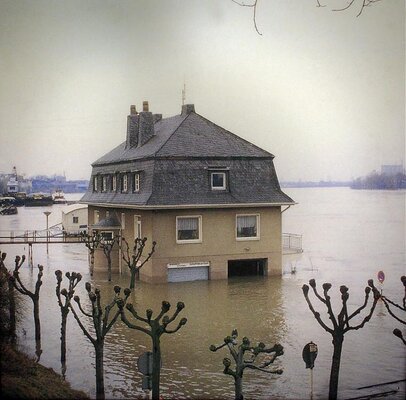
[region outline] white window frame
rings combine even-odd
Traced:
[[[125,222],[126,213],[121,213],[121,229],[125,230],[123,229],[125,229],[125,224],[126,220]]]
[[[227,186],[227,176],[226,172],[220,171],[211,171],[210,179],[211,185],[211,189],[214,190],[226,190]],[[215,174],[224,176],[223,177],[223,186],[214,186],[213,183],[213,179]]]
[[[98,223],[100,219],[100,215],[99,210],[94,210],[94,224],[97,224]]]
[[[200,215],[183,215],[181,216],[176,216],[176,232],[175,230],[176,243],[181,244],[202,243],[203,240],[202,235],[202,216]],[[194,218],[198,219],[198,233],[199,237],[196,239],[187,239],[179,240],[178,237],[178,222],[180,219],[184,219],[186,218]]]
[[[102,241],[107,240],[113,240],[114,238],[114,232],[112,231],[101,231],[99,232]]]
[[[140,215],[134,215],[134,239],[138,239],[136,238],[142,239],[142,220]]]
[[[96,192],[98,191],[98,176],[96,175],[94,176],[93,177],[93,191]]]
[[[238,214],[236,215],[235,224],[235,231],[236,241],[241,241],[260,240],[260,214]],[[238,234],[238,218],[241,217],[252,217],[255,216],[256,218],[256,236],[248,237],[239,237]]]
[[[123,193],[128,192],[128,174],[123,174],[122,179],[122,191]]]
[[[135,173],[134,175],[134,179],[133,181],[134,185],[133,190],[135,192],[139,192],[140,190],[140,175],[139,173]]]
[[[112,177],[112,191],[115,192],[117,191],[117,176],[115,173]]]
[[[107,176],[105,175],[102,176],[102,181],[101,190],[102,192],[106,192],[107,190]]]

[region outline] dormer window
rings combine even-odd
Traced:
[[[116,192],[117,188],[117,177],[114,173],[114,175],[112,175],[112,191],[115,192]]]
[[[102,185],[101,190],[102,192],[106,192],[107,190],[107,176],[103,176],[102,179]]]
[[[221,172],[217,171],[215,172],[211,172],[211,189],[214,190],[226,190],[226,174],[225,172]]]
[[[94,176],[93,179],[93,191],[96,192],[98,191],[98,176]]]
[[[128,190],[128,176],[129,175],[125,174],[122,177],[122,179],[121,184],[122,182],[121,191],[123,192],[127,192]]]
[[[140,173],[136,173],[134,174],[133,187],[133,191],[135,192],[139,192],[140,190]]]

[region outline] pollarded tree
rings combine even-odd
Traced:
[[[81,238],[86,247],[89,249],[90,259],[90,275],[93,276],[94,268],[94,255],[95,251],[99,245],[101,238],[100,234],[98,234],[95,230],[91,235],[87,233],[83,232],[81,234]]]
[[[113,299],[104,309],[104,313],[101,304],[101,296],[99,288],[92,291],[91,284],[87,282],[85,285],[91,304],[91,312],[86,312],[82,307],[79,296],[74,296],[74,300],[78,305],[79,309],[83,315],[91,319],[92,321],[96,337],[93,337],[85,327],[71,302],[69,302],[69,307],[73,314],[78,324],[85,335],[93,345],[95,350],[96,364],[96,399],[105,399],[104,384],[104,368],[103,364],[104,356],[104,342],[106,336],[117,320],[120,315],[120,308],[117,308],[112,318],[109,320],[110,313],[119,303],[122,308],[127,300],[131,292],[128,288],[124,290],[124,300],[120,296],[121,288],[118,286],[114,286],[114,290],[115,294]]]
[[[388,297],[382,295],[381,298],[389,314],[396,320],[401,323],[406,325],[406,320],[401,318],[394,312],[392,308],[406,312],[406,276],[402,276],[400,279],[404,287],[404,294],[401,305],[396,303],[388,298]],[[394,329],[393,334],[401,339],[404,344],[406,345],[406,341],[402,333],[399,329]]]
[[[67,319],[69,312],[69,305],[73,297],[75,292],[75,288],[82,278],[82,276],[80,273],[72,272],[66,272],[65,276],[67,277],[69,282],[68,289],[64,288],[61,289],[61,285],[63,277],[62,271],[58,270],[55,273],[57,281],[56,291],[56,295],[58,300],[58,304],[61,310],[61,355],[62,373],[64,377],[66,369],[66,331]]]
[[[112,265],[111,254],[115,244],[120,242],[119,241],[119,236],[116,235],[111,238],[106,238],[102,236],[100,240],[99,245],[103,251],[104,254],[107,260],[108,272],[108,281],[111,282],[112,276]]]
[[[155,250],[156,243],[154,240],[152,243],[152,248],[145,258],[141,261],[147,240],[146,236],[142,239],[137,237],[134,242],[134,246],[130,257],[130,247],[128,243],[124,237],[122,237],[122,257],[125,262],[130,270],[131,275],[130,282],[130,289],[134,289],[135,285],[135,280],[139,280],[139,270],[143,267],[153,254]]]
[[[37,357],[37,361],[39,361],[42,352],[41,347],[41,328],[40,323],[39,302],[40,290],[42,283],[43,270],[43,266],[38,264],[38,271],[37,279],[34,292],[29,291],[24,285],[21,280],[19,273],[19,271],[25,260],[24,254],[22,257],[16,255],[15,262],[15,267],[12,276],[9,277],[10,282],[14,285],[15,289],[22,294],[28,296],[32,300],[33,304],[34,324],[35,330],[36,352]]]
[[[243,400],[243,390],[242,385],[243,373],[246,368],[267,373],[276,374],[282,374],[282,369],[270,367],[279,356],[283,355],[283,345],[277,344],[269,348],[266,348],[265,344],[261,342],[256,345],[258,346],[252,346],[249,339],[245,336],[242,340],[242,342],[239,346],[237,341],[238,333],[236,329],[233,329],[231,336],[224,337],[224,343],[218,346],[212,345],[210,346],[210,350],[214,352],[222,348],[227,346],[235,364],[235,369],[231,369],[231,361],[228,357],[223,359],[224,370],[223,373],[232,376],[234,379],[235,393],[235,400]],[[269,356],[264,358],[258,356],[268,354]],[[244,356],[247,351],[249,355],[249,357]]]
[[[16,317],[15,294],[14,287],[13,283],[9,279],[11,275],[4,263],[4,261],[6,258],[6,253],[0,251],[0,266],[1,284],[5,285],[7,281],[7,294],[4,299],[4,305],[3,302],[0,306],[8,309],[8,314],[5,318],[1,318],[3,323],[8,322],[3,326],[8,328],[6,328],[7,332],[6,336],[11,340],[11,343],[15,343],[17,337],[16,332]]]
[[[317,321],[323,328],[327,332],[331,334],[333,338],[333,353],[329,387],[329,399],[333,400],[337,399],[338,383],[342,348],[345,334],[350,331],[361,329],[370,319],[373,313],[380,295],[378,291],[375,287],[372,280],[368,280],[368,285],[365,289],[365,297],[363,305],[358,308],[351,314],[348,313],[347,303],[349,298],[348,288],[345,286],[340,286],[342,305],[341,311],[336,317],[332,308],[331,299],[328,292],[332,286],[329,282],[322,285],[323,289],[323,297],[318,293],[315,280],[311,279],[309,283],[313,290],[315,297],[326,306],[328,315],[333,327],[329,327],[322,319],[319,312],[315,310],[309,298],[309,286],[304,284],[302,288],[304,296],[307,302],[309,307]],[[373,293],[373,300],[371,308],[368,314],[358,325],[350,326],[350,321],[362,311],[367,305],[371,290]]]
[[[175,320],[184,307],[185,307],[183,302],[178,302],[177,305],[176,310],[172,316],[165,315],[170,309],[171,306],[169,302],[163,300],[160,313],[155,319],[152,318],[153,312],[151,309],[146,310],[146,318],[139,316],[132,303],[126,304],[127,309],[137,321],[144,323],[147,327],[140,326],[130,322],[127,318],[124,311],[124,304],[120,302],[119,306],[121,311],[121,319],[129,328],[138,330],[150,336],[152,340],[152,355],[153,359],[152,372],[152,399],[156,400],[160,399],[160,380],[161,358],[161,354],[160,339],[163,334],[171,334],[177,332],[181,327],[187,323],[187,319],[183,318],[179,321],[178,326],[174,329],[168,329],[168,325]]]

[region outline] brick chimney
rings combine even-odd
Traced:
[[[148,101],[143,101],[143,111],[139,113],[139,127],[138,142],[138,146],[142,146],[152,138],[155,134],[154,129],[154,118],[152,112],[149,111]]]
[[[154,123],[159,122],[161,119],[162,121],[162,114],[153,114]]]
[[[186,105],[182,105],[182,110],[181,115],[186,115],[192,113],[190,112],[195,112],[195,109],[194,104],[184,104]]]
[[[127,125],[126,148],[138,147],[143,145],[152,138],[155,133],[154,130],[154,123],[162,119],[162,114],[153,114],[149,110],[149,106],[148,101],[143,101],[143,112],[137,113],[135,105],[130,105],[130,115],[127,116]]]
[[[139,116],[136,110],[136,106],[131,104],[130,109],[130,115],[127,116],[127,127],[126,144],[126,148],[136,147],[138,144],[139,119]]]

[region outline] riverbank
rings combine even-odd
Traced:
[[[0,344],[1,357],[0,366],[0,393],[2,399],[79,399],[88,399],[89,397],[83,392],[72,389],[68,383],[58,374],[52,368],[47,368],[37,363],[32,359],[7,344]]]

